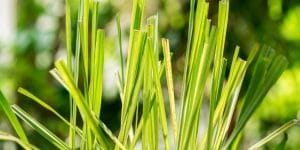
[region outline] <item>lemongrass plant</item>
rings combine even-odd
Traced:
[[[31,144],[19,121],[17,116],[46,139],[58,149],[102,149],[106,150],[135,149],[139,139],[143,149],[159,149],[159,145],[164,145],[164,149],[177,149],[181,150],[188,149],[237,149],[242,137],[244,127],[265,96],[287,66],[287,60],[282,56],[275,53],[270,47],[265,46],[259,47],[255,45],[247,60],[239,59],[239,46],[236,47],[230,66],[227,62],[227,59],[223,57],[229,10],[229,0],[220,0],[219,5],[218,20],[215,26],[208,17],[209,3],[202,0],[190,0],[189,27],[182,87],[180,100],[181,104],[180,116],[176,116],[171,54],[168,40],[158,38],[158,15],[153,16],[148,19],[146,25],[142,25],[142,21],[144,9],[144,0],[133,0],[133,4],[127,60],[125,64],[122,54],[120,58],[121,70],[117,77],[122,105],[120,131],[116,134],[112,133],[108,127],[99,119],[101,114],[103,71],[104,59],[105,31],[97,28],[99,18],[97,13],[101,7],[99,0],[80,0],[78,5],[70,5],[78,1],[66,0],[65,10],[66,16],[66,37],[67,61],[60,60],[55,63],[55,67],[50,72],[70,94],[70,118],[66,119],[48,104],[25,89],[19,87],[18,92],[23,95],[30,98],[44,108],[50,111],[69,127],[68,142],[57,136],[20,107],[16,105],[9,105],[1,92],[0,97],[0,104],[16,133],[16,137],[4,132],[0,132],[0,139],[14,141],[25,149],[39,149]],[[212,85],[209,91],[209,117],[206,130],[201,138],[198,134],[200,123],[202,104],[207,83]],[[261,146],[294,125],[299,124],[299,120],[292,120],[251,147],[252,150]],[[143,103],[142,117],[133,130],[134,119],[141,99]],[[118,40],[121,54],[122,52],[122,44],[120,18],[117,16]],[[167,94],[163,93],[163,88],[161,82],[162,77],[167,79]],[[72,11],[78,9],[78,21],[72,20]],[[246,73],[250,74],[249,84],[242,84]],[[167,114],[170,114],[172,137],[169,132]],[[78,112],[83,122],[81,127],[76,122]],[[72,32],[71,25],[75,21],[77,25],[77,32]],[[79,88],[78,83],[82,79],[84,88]],[[245,95],[239,95],[242,88],[246,90]],[[169,100],[170,106],[165,106],[165,99]],[[158,57],[161,50],[163,54],[163,60]],[[170,113],[166,113],[166,107],[170,107]],[[159,136],[163,136],[163,142],[159,141]],[[76,137],[80,137],[80,143],[76,142]],[[246,71],[251,65],[252,71]],[[228,68],[229,75],[224,75]],[[72,40],[73,33],[77,39]],[[171,146],[171,141],[176,144]],[[211,74],[212,78],[207,78]]]

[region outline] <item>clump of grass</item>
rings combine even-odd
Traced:
[[[247,60],[239,59],[239,46],[235,48],[232,63],[228,66],[227,59],[223,57],[229,10],[229,0],[220,0],[219,5],[218,22],[215,26],[208,17],[209,3],[202,0],[190,0],[190,8],[188,36],[181,99],[181,107],[180,116],[176,116],[171,56],[169,41],[158,37],[158,16],[154,15],[147,20],[147,24],[143,27],[142,22],[144,6],[144,0],[133,0],[133,5],[127,61],[121,55],[120,62],[122,68],[118,75],[119,90],[122,103],[121,118],[121,126],[118,135],[113,134],[99,118],[101,114],[103,71],[104,59],[105,31],[97,28],[98,21],[99,1],[79,0],[77,30],[74,34],[71,29],[72,15],[71,0],[66,0],[66,38],[67,62],[60,60],[55,63],[55,67],[50,72],[70,94],[70,119],[68,120],[63,117],[54,109],[42,100],[23,88],[19,88],[18,92],[29,98],[54,114],[69,127],[69,144],[62,140],[17,105],[10,106],[2,94],[0,94],[0,105],[9,119],[17,134],[18,138],[0,131],[0,139],[15,141],[26,149],[38,149],[31,145],[16,116],[17,116],[59,149],[77,149],[75,140],[77,135],[80,139],[79,149],[133,149],[140,138],[143,149],[158,149],[160,135],[163,136],[165,149],[171,149],[170,140],[174,141],[176,149],[237,149],[246,123],[262,101],[269,90],[287,66],[287,60],[282,56],[275,53],[270,47],[265,46],[259,47],[255,45]],[[209,92],[210,98],[208,127],[202,138],[198,136],[200,114],[204,97],[204,90],[208,81],[212,85]],[[272,133],[261,141],[251,147],[253,149],[259,147],[294,125],[299,124],[299,120],[293,120]],[[169,134],[165,101],[167,97],[170,102],[170,115],[172,127],[173,137]],[[141,98],[143,103],[143,111],[139,122],[134,122],[134,118],[138,111],[138,103]],[[118,42],[122,54],[122,31],[120,25],[120,18],[116,17],[119,37]],[[166,78],[168,93],[165,98],[162,88],[161,78]],[[244,85],[243,81],[247,72],[251,76],[249,85]],[[78,110],[84,125],[76,125],[77,116]],[[83,89],[79,88],[78,83],[81,77],[84,84]],[[241,88],[247,89],[245,95],[240,97]],[[161,61],[158,57],[161,49],[164,57]],[[228,67],[229,76],[224,76]],[[72,34],[76,35],[76,39],[72,40]],[[251,65],[253,70],[247,71]],[[133,131],[133,123],[137,124]],[[212,78],[207,78],[211,72]]]

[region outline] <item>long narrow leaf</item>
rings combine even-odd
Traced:
[[[21,87],[19,87],[18,90],[19,93],[24,95],[25,96],[26,96],[46,109],[50,111],[60,119],[67,125],[74,129],[80,136],[82,136],[82,132],[78,127],[74,126],[71,124],[62,116],[54,109],[50,106],[34,95],[25,89]]]
[[[14,112],[19,117],[36,131],[45,138],[52,144],[58,148],[59,149],[63,149],[67,150],[70,149],[66,143],[64,142],[53,133],[44,126],[34,119],[26,112],[22,109],[16,105],[13,105],[12,108]]]
[[[38,150],[38,148],[30,144],[26,143],[27,142],[20,140],[22,139],[18,139],[18,138],[11,135],[7,133],[0,131],[0,140],[10,141],[18,143],[20,146],[26,150]]]
[[[1,108],[4,112],[8,118],[11,124],[18,135],[22,141],[25,141],[23,142],[29,143],[26,135],[19,121],[16,116],[11,109],[10,106],[1,91],[0,92],[0,104]]]
[[[86,101],[83,96],[79,90],[75,85],[74,81],[71,76],[69,71],[67,69],[63,61],[57,61],[55,64],[56,67],[62,80],[66,85],[76,104],[79,109],[84,120],[86,120],[89,124],[95,136],[103,148],[110,148],[112,147],[111,143],[105,136],[103,132],[98,126],[97,122],[93,116],[91,111],[88,107],[88,105],[86,102]]]
[[[174,89],[173,84],[172,69],[171,60],[169,44],[168,40],[164,39],[162,39],[163,50],[164,56],[166,60],[165,59],[166,65],[165,64],[166,72],[166,76],[167,80],[168,92],[170,104],[171,115],[172,123],[173,128],[174,142],[176,142],[177,132],[176,113],[175,106]]]
[[[295,119],[293,120],[292,120],[288,122],[276,130],[274,131],[264,138],[249,148],[249,150],[252,150],[257,149],[265,144],[276,137],[277,136],[281,134],[287,130],[295,125],[300,125],[300,121]]]

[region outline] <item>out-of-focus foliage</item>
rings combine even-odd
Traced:
[[[281,26],[281,30],[280,30],[283,37],[287,40],[293,42],[299,42],[300,40],[300,32],[298,27],[300,26],[300,6],[295,6],[297,7],[292,8],[287,12],[285,17],[284,18]]]
[[[241,45],[243,55],[248,55],[249,51],[256,42],[269,44],[288,58],[290,63],[289,70],[287,70],[269,94],[249,126],[249,130],[254,134],[249,137],[250,141],[245,141],[245,145],[254,143],[252,139],[259,139],[268,132],[267,128],[273,127],[275,128],[287,121],[295,117],[300,107],[300,96],[298,88],[300,85],[300,27],[300,0],[250,0],[252,1],[230,0],[230,8],[229,21],[226,47],[227,51],[226,55],[233,55],[233,50],[235,45]],[[40,120],[59,135],[63,129],[62,124],[52,116],[45,118],[38,118],[41,116],[47,116],[47,112],[28,101],[24,101],[25,97],[16,94],[16,90],[18,86],[22,86],[36,94],[40,97],[44,97],[48,104],[52,105],[62,114],[66,116],[69,108],[67,99],[67,95],[63,88],[56,83],[47,71],[54,66],[52,66],[54,60],[64,56],[65,47],[64,42],[65,31],[64,30],[64,0],[16,0],[16,10],[17,32],[10,51],[2,51],[2,45],[0,40],[0,62],[6,59],[11,60],[9,64],[0,63],[0,87],[16,101],[24,106],[29,111],[38,116],[34,117]],[[178,86],[176,89],[176,82],[180,82],[183,69],[183,60],[186,43],[187,34],[187,28],[189,4],[187,0],[146,0],[150,7],[146,7],[146,17],[157,12],[159,15],[160,26],[159,28],[161,36],[169,38],[171,49],[174,53],[173,58],[175,77],[175,91],[179,91]],[[128,35],[131,3],[126,0],[102,0],[105,9],[100,10],[100,26],[106,29],[110,37],[107,40],[108,46],[117,49],[109,54],[108,58],[109,65],[105,68],[118,68],[116,60],[118,55],[116,42],[115,17],[116,13],[120,13],[124,37]],[[120,110],[120,105],[117,93],[109,93],[109,88],[103,90],[108,93],[103,105],[103,111],[108,111],[116,112]],[[299,139],[300,135],[299,128],[294,128],[289,131],[289,139],[287,143],[288,148],[292,149],[300,147]],[[110,113],[101,119],[109,125],[113,131],[119,128],[117,125],[118,118],[111,119]],[[40,139],[35,144],[43,149],[51,149],[51,147],[36,134],[33,131],[28,138]],[[217,0],[211,0],[211,6],[213,6],[209,14],[216,24],[217,6]],[[114,73],[111,69],[105,80],[110,82]],[[269,149],[273,146],[279,143],[281,139],[268,145]],[[108,84],[106,87],[116,88],[116,86]],[[1,126],[4,126],[1,119]]]

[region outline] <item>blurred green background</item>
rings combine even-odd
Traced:
[[[16,93],[16,89],[21,86],[34,93],[56,109],[64,116],[68,118],[69,105],[67,92],[53,79],[49,72],[53,67],[53,62],[58,59],[65,58],[64,0],[0,0],[0,87],[10,101],[18,104],[62,138],[67,138],[66,126],[51,114],[30,101],[26,98]],[[300,0],[253,0],[249,1],[231,0],[229,20],[226,44],[226,57],[230,58],[236,45],[240,45],[242,52],[241,57],[246,57],[252,47],[257,43],[262,43],[270,45],[277,51],[287,57],[290,63],[289,67],[272,89],[261,106],[247,126],[241,148],[244,149],[270,132],[291,119],[296,118],[300,105],[300,64]],[[100,12],[100,26],[105,29],[107,37],[105,64],[104,101],[101,118],[113,131],[117,131],[119,127],[119,119],[121,105],[115,80],[115,73],[119,68],[117,37],[115,18],[116,14],[120,14],[123,34],[123,50],[127,47],[131,13],[131,1],[125,0],[101,0]],[[160,36],[169,38],[173,55],[173,62],[175,85],[175,96],[179,97],[180,93],[181,80],[187,36],[189,4],[189,0],[146,0],[144,18],[157,13],[159,17],[159,26]],[[289,139],[285,149],[300,149],[300,127],[293,127],[288,132]],[[25,126],[29,137],[34,144],[43,149],[54,149],[51,145],[27,126]],[[218,0],[211,0],[209,15],[215,25],[217,17]],[[12,131],[4,115],[0,115],[0,130],[7,131]],[[0,141],[0,149],[17,148],[13,143]],[[274,145],[278,144],[283,136],[282,136],[267,144],[266,149],[271,149]],[[72,29],[76,29],[75,23]],[[73,0],[75,5],[77,0]]]

